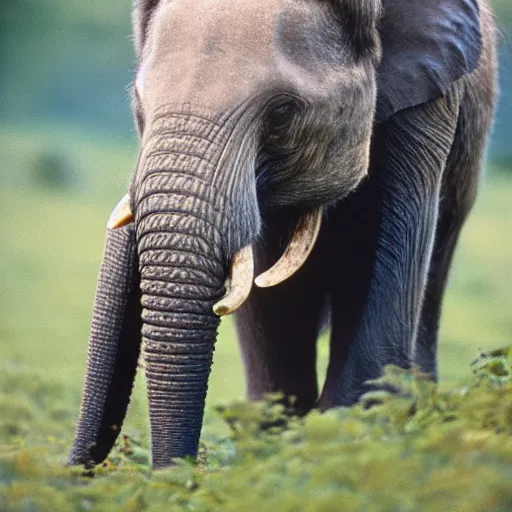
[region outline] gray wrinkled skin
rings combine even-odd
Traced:
[[[387,363],[407,367],[416,364],[435,378],[437,334],[443,293],[458,234],[474,201],[479,173],[496,101],[496,72],[494,23],[484,0],[341,0],[137,0],[134,9],[134,32],[138,63],[133,106],[141,140],[140,158],[129,188],[135,224],[109,233],[96,296],[82,406],[70,463],[90,466],[102,461],[112,447],[125,416],[139,352],[144,363],[150,410],[153,467],[165,467],[178,458],[197,453],[209,375],[219,321],[211,308],[222,295],[231,257],[248,243],[254,246],[257,272],[266,271],[279,257],[300,214],[320,206],[326,211],[320,237],[306,265],[285,283],[270,289],[255,289],[235,317],[246,372],[248,397],[255,400],[278,390],[295,397],[294,408],[299,413],[354,403]],[[316,339],[328,317],[331,330],[331,353],[326,382],[319,393],[316,377]]]

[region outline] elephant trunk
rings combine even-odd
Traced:
[[[212,308],[223,294],[228,265],[224,242],[227,238],[225,192],[215,184],[215,174],[222,146],[218,141],[221,135],[216,126],[200,119],[173,115],[161,118],[145,146],[134,187],[134,209],[141,280],[142,328],[142,353],[145,370],[150,414],[153,466],[157,468],[170,465],[175,457],[193,456],[197,453],[209,376],[219,321]]]
[[[150,413],[153,462],[154,468],[169,465],[174,457],[182,457],[195,454],[198,445],[208,381],[219,319],[213,312],[213,304],[223,295],[224,270],[198,234],[188,234],[170,227],[168,232],[162,233],[158,231],[160,225],[188,224],[193,223],[198,231],[202,231],[200,220],[188,218],[187,212],[149,214],[138,229],[141,276],[142,306],[142,351],[145,370]],[[172,203],[176,198],[169,196]]]
[[[231,140],[236,122],[208,120],[207,116],[188,113],[174,114],[163,110],[157,113],[145,139],[139,165],[128,196],[122,201],[109,220],[105,253],[98,283],[91,330],[86,378],[75,439],[69,463],[91,466],[105,459],[116,440],[128,406],[139,354],[145,367],[150,414],[153,466],[157,468],[172,465],[173,459],[197,454],[209,375],[220,314],[228,313],[238,306],[249,293],[252,282],[252,252],[248,246],[258,234],[259,216],[252,173],[240,168],[241,146]],[[233,264],[226,295],[225,284],[231,260]]]
[[[82,465],[89,467],[102,461],[108,454],[117,438],[126,413],[135,375],[140,349],[140,304],[139,277],[133,224],[117,230],[108,230],[106,240],[104,255],[97,284],[96,294],[90,332],[86,374],[79,417],[73,446],[69,459],[71,465]]]
[[[251,244],[259,234],[260,220],[254,176],[254,162],[255,132],[234,129],[241,123],[228,117],[215,120],[189,112],[178,114],[161,110],[155,117],[145,137],[139,165],[129,193],[116,208],[108,223],[107,243],[98,285],[89,345],[89,357],[81,410],[70,463],[90,465],[101,462],[108,454],[116,439],[127,408],[140,352],[145,368],[150,414],[153,467],[171,466],[173,459],[196,455],[201,431],[208,381],[220,315],[231,313],[246,300],[251,290],[254,271]],[[320,228],[321,212],[315,212],[301,222],[285,253],[275,266],[256,279],[258,286],[272,286],[291,276],[303,263],[312,249]]]

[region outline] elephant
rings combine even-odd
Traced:
[[[144,370],[149,404],[152,464],[155,469],[173,465],[176,459],[197,454],[219,317],[236,312],[234,320],[246,374],[248,399],[255,400],[280,391],[297,414],[355,404],[389,364],[418,369],[437,379],[437,340],[443,294],[459,232],[474,202],[497,99],[496,29],[487,0],[135,0],[133,15],[137,70],[133,87],[133,109],[140,140],[139,158],[126,194],[108,221],[105,250],[97,285],[80,413],[69,463],[91,467],[107,458],[125,418],[139,359]],[[330,354],[325,383],[319,391],[316,372],[317,338],[322,329],[330,328]]]

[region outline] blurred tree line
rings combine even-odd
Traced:
[[[130,12],[131,0],[86,0],[3,0],[0,12],[0,109],[3,119],[27,121],[68,120],[75,123],[100,127],[110,131],[115,130],[122,134],[131,133],[131,116],[128,106],[126,87],[129,83],[134,66],[131,39]]]
[[[28,123],[53,121],[68,122],[126,137],[133,136],[132,121],[126,91],[134,71],[130,19],[131,1],[126,0],[3,0],[0,12],[0,110],[4,122]],[[508,0],[494,0],[501,33],[501,102],[491,153],[492,159],[512,164],[512,145],[508,144],[507,127],[512,126],[512,25],[512,3]]]

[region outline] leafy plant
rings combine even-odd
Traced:
[[[46,421],[50,429],[38,428],[40,433],[54,429],[57,435],[36,440],[26,429],[11,433],[0,451],[0,510],[104,510],[139,511],[198,510],[239,510],[328,511],[332,510],[397,511],[448,510],[453,511],[508,510],[512,509],[512,347],[479,355],[473,366],[474,376],[461,386],[440,389],[419,372],[390,367],[375,384],[382,390],[369,393],[354,407],[334,410],[324,414],[313,412],[305,418],[291,417],[275,395],[260,403],[237,402],[217,407],[217,413],[230,430],[223,438],[216,437],[206,428],[199,461],[178,461],[175,468],[151,472],[149,465],[149,447],[146,439],[122,436],[107,461],[91,473],[78,468],[65,468],[63,463],[72,426],[68,424],[64,431],[56,428],[53,403],[58,400],[60,391],[40,377],[32,377],[21,368],[8,367],[8,377],[1,380],[0,406],[11,397],[21,410],[20,421],[36,417],[38,422]]]

